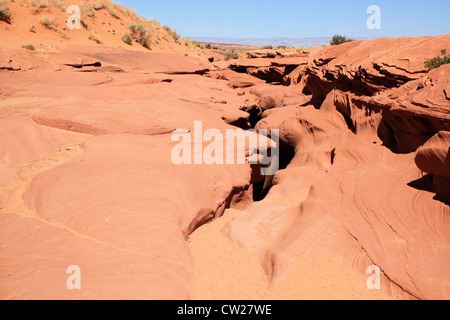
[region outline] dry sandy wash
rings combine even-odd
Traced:
[[[450,35],[435,37],[368,40],[298,52],[253,52],[251,59],[211,62],[200,54],[190,57],[180,53],[181,44],[169,44],[159,52],[110,45],[52,43],[47,52],[26,50],[3,42],[0,54],[0,299],[450,299],[450,64],[428,72],[423,62],[439,55],[442,49],[450,49]],[[170,157],[175,144],[170,137],[176,129],[192,130],[195,121],[203,121],[203,129],[280,129],[281,170],[272,178],[259,175],[259,165],[175,165]],[[68,290],[66,269],[73,264],[81,268],[81,290]],[[374,264],[381,269],[381,290],[368,290],[366,269]],[[13,23],[0,22],[0,34],[3,40],[13,31]],[[14,43],[27,36],[28,30],[10,37]],[[10,6],[19,10],[20,0]]]

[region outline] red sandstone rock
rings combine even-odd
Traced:
[[[438,197],[448,204],[450,203],[450,132],[439,132],[422,146],[418,149],[415,161],[419,169],[426,173],[433,174],[433,179],[434,187]]]
[[[446,178],[449,143],[445,132],[441,132],[420,148],[428,139],[440,130],[449,130],[450,103],[447,99],[449,68],[444,66],[427,73],[423,64],[425,60],[437,55],[449,40],[449,35],[432,38],[400,39],[383,39],[351,43],[312,52],[307,67],[299,66],[294,78],[304,93],[312,94],[314,107],[293,107],[268,110],[258,128],[280,128],[282,141],[293,148],[295,154],[287,169],[279,172],[273,179],[273,186],[268,196],[261,202],[254,204],[230,223],[227,230],[229,237],[260,257],[260,261],[274,281],[296,281],[283,279],[293,256],[339,255],[345,257],[364,273],[369,265],[379,265],[383,274],[383,290],[394,296],[405,298],[432,299],[447,299],[450,295],[447,267],[450,262],[450,244],[448,219],[449,207],[439,199],[450,197],[442,190],[449,190],[448,183],[441,178],[433,179],[441,198],[434,198],[434,193],[417,186],[416,182],[422,175],[414,163],[414,157],[420,169]],[[262,233],[257,226],[262,226],[270,232]],[[268,95],[275,98],[280,93]],[[425,48],[418,52],[417,47]]]
[[[131,299],[188,299],[192,280],[192,262],[186,238],[199,226],[223,215],[227,207],[243,209],[225,229],[227,236],[258,257],[272,284],[284,280],[295,284],[302,274],[289,274],[290,263],[297,257],[329,256],[345,259],[363,274],[371,264],[382,269],[383,291],[395,298],[449,299],[450,234],[448,197],[449,97],[449,66],[426,72],[423,62],[439,54],[450,38],[446,36],[358,41],[339,46],[313,49],[307,54],[291,56],[268,52],[253,55],[261,58],[209,63],[205,60],[179,55],[104,47],[73,46],[51,51],[44,60],[36,52],[6,49],[0,53],[0,281],[0,297],[8,299]],[[192,131],[194,121],[202,120],[204,129],[215,128],[221,131],[255,124],[257,129],[279,129],[283,161],[288,167],[265,180],[265,187],[272,187],[263,201],[252,203],[251,192],[262,178],[255,167],[248,164],[234,166],[218,165],[177,166],[170,159],[172,148],[171,133],[177,129]],[[79,265],[82,271],[82,291],[69,291],[66,286],[68,265]],[[428,190],[421,171],[433,175],[433,190]]]

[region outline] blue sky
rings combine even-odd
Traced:
[[[365,37],[369,38],[438,35],[450,33],[450,0],[323,0],[319,1],[293,0],[230,0],[224,1],[208,0],[115,0],[120,4],[133,8],[137,13],[146,18],[154,19],[177,30],[184,37],[222,37],[243,38],[250,37],[255,38],[288,37],[296,38],[311,37],[330,37],[335,34],[340,34],[352,37]],[[370,15],[365,12],[370,5],[378,5],[381,10],[381,30],[371,30],[367,28],[366,22]]]

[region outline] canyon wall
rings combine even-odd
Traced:
[[[423,62],[438,55],[450,41],[450,35],[434,37],[357,41],[335,47],[314,48],[300,53],[271,52],[264,54],[253,53],[255,58],[211,63],[198,58],[104,47],[69,47],[51,53],[44,59],[36,52],[6,48],[0,54],[0,220],[0,296],[9,299],[88,299],[92,298],[189,299],[192,274],[192,262],[187,240],[198,227],[225,214],[228,207],[241,210],[225,229],[227,236],[258,257],[272,285],[291,276],[288,272],[296,258],[323,256],[343,258],[363,274],[370,265],[379,265],[383,275],[383,291],[393,297],[412,299],[450,298],[450,242],[449,197],[450,65],[427,72]],[[263,177],[259,174],[260,165],[175,165],[170,157],[173,149],[172,133],[179,129],[192,134],[194,121],[202,121],[204,129],[280,129],[281,170],[275,176]],[[78,265],[82,271],[82,290],[68,291],[66,270],[69,265]],[[287,279],[294,283],[299,274]]]
[[[259,103],[261,119],[256,128],[280,130],[282,142],[294,152],[284,154],[292,158],[288,166],[274,177],[272,189],[262,202],[254,203],[240,216],[230,223],[227,231],[230,238],[258,255],[268,274],[274,282],[285,276],[293,256],[339,255],[344,257],[363,273],[371,264],[380,267],[383,275],[383,290],[393,296],[416,299],[441,299],[450,297],[450,258],[449,191],[450,146],[448,134],[450,127],[450,65],[445,65],[429,72],[424,67],[424,61],[439,55],[449,42],[450,36],[431,38],[381,39],[349,43],[341,46],[310,50],[307,57],[284,57],[280,55],[269,64],[278,72],[267,72],[267,66],[258,67],[258,72],[238,61],[233,69],[263,77],[272,84],[282,78],[280,84],[291,85],[278,91],[284,98],[272,95],[274,101],[284,101],[267,110],[263,98]],[[299,106],[289,104],[289,93],[294,88],[310,99]],[[263,235],[259,230],[263,225],[271,231]],[[282,63],[289,58],[289,69]]]

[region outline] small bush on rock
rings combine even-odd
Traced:
[[[138,43],[144,47],[148,49],[150,49],[150,39],[151,35],[147,30],[142,24],[132,24],[127,27],[130,31],[131,37]]]
[[[8,7],[4,6],[2,1],[0,1],[0,21],[3,21],[9,24],[11,24],[11,15],[10,11]]]
[[[132,45],[133,37],[129,34],[125,34],[122,38],[122,39],[126,44],[131,45]]]
[[[438,56],[425,62],[425,67],[430,70],[438,68],[443,65],[448,64],[450,63],[450,56],[447,55],[447,51],[448,50],[444,49],[440,51],[443,55],[443,57]]]
[[[332,38],[331,42],[330,40],[330,45],[339,45],[350,42],[355,41],[352,39],[348,38],[345,36],[338,35],[334,35]]]

